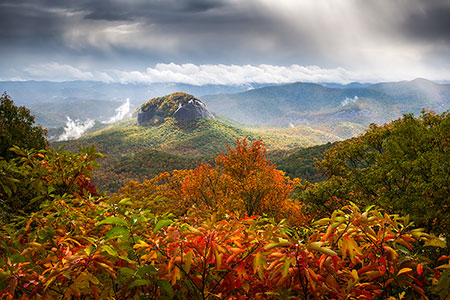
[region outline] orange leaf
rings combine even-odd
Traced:
[[[417,273],[420,275],[422,275],[423,271],[423,266],[421,264],[417,264]]]

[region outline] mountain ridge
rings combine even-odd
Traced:
[[[199,98],[213,111],[218,111],[226,117],[247,125],[266,125],[287,126],[291,124],[296,125],[307,125],[350,121],[366,126],[371,123],[382,124],[402,116],[405,112],[418,114],[423,108],[440,112],[450,108],[450,85],[437,83],[419,78],[412,81],[391,82],[372,84],[366,86],[354,84],[346,87],[328,87],[320,84],[299,82],[283,85],[276,85],[234,94],[207,95]]]

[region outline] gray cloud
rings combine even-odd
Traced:
[[[371,72],[378,75],[384,72],[386,76],[398,78],[414,73],[424,77],[432,75],[449,76],[441,67],[450,67],[450,3],[445,0],[355,0],[340,1],[242,0],[89,0],[70,1],[50,0],[5,0],[0,3],[0,68],[10,73],[29,75],[32,65],[40,64],[45,65],[76,66],[85,72],[94,74],[95,69],[143,70],[158,63],[198,64],[259,65],[317,65],[325,69],[334,69],[340,67],[358,72]],[[9,76],[0,73],[1,78]]]
[[[421,9],[410,14],[403,23],[402,26],[403,31],[411,38],[427,42],[434,42],[450,44],[450,2],[436,1],[429,1],[426,3],[422,3],[422,7]]]

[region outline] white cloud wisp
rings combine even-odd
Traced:
[[[143,71],[137,70],[126,71],[115,69],[96,71],[78,68],[70,65],[53,63],[35,64],[28,67],[24,76],[20,76],[21,80],[45,80],[54,81],[81,80],[124,83],[122,84],[137,83],[147,84],[156,83],[178,83],[189,84],[198,86],[210,84],[223,85],[243,85],[255,83],[263,83],[280,84],[296,82],[312,82],[316,83],[327,82],[346,84],[353,82],[375,82],[409,80],[422,77],[432,80],[441,81],[450,78],[450,69],[440,73],[424,73],[419,70],[407,74],[403,72],[397,73],[391,70],[386,73],[371,73],[349,70],[341,67],[335,68],[322,68],[318,66],[303,66],[296,64],[288,66],[281,66],[265,64],[257,65],[240,65],[206,64],[199,65],[193,64],[177,64],[173,63],[165,64],[160,63]]]
[[[67,120],[66,125],[64,129],[64,133],[59,136],[57,140],[62,141],[76,139],[82,136],[87,130],[91,128],[95,125],[95,121],[93,120],[79,121],[81,120],[73,120],[69,117],[67,116]]]
[[[109,124],[111,124],[119,121],[123,119],[128,115],[129,115],[131,108],[130,100],[128,97],[125,102],[117,108],[115,110],[116,114],[107,121],[104,123]]]

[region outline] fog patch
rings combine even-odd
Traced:
[[[110,124],[111,124],[119,121],[125,118],[130,112],[131,108],[130,100],[131,99],[127,98],[124,103],[117,108],[115,110],[116,114],[107,121],[103,123]]]
[[[63,141],[76,139],[82,136],[87,130],[91,128],[95,125],[95,121],[89,119],[85,121],[76,120],[72,120],[71,118],[67,116],[67,120],[66,125],[64,128],[64,133],[59,136],[57,140],[59,141]]]
[[[346,106],[356,103],[359,99],[359,97],[357,96],[352,97],[354,98],[350,98],[346,97],[342,102],[341,100],[341,106]]]

